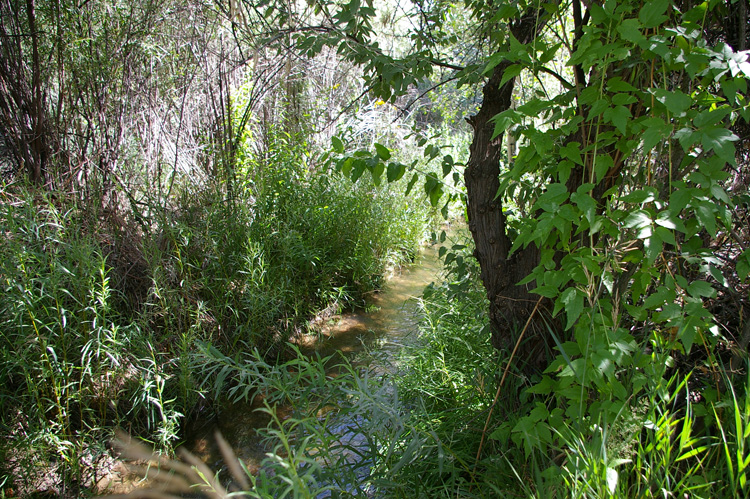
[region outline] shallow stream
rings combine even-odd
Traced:
[[[349,313],[336,317],[323,327],[318,339],[303,349],[307,353],[318,353],[323,357],[340,352],[355,364],[367,364],[376,374],[394,370],[399,350],[415,339],[417,327],[417,299],[427,284],[435,280],[441,268],[436,249],[428,247],[422,249],[415,262],[393,274],[382,291],[371,294],[365,310]],[[257,472],[269,449],[264,445],[257,431],[269,423],[269,415],[255,410],[260,406],[247,403],[234,405],[223,410],[216,420],[194,430],[185,443],[184,447],[215,471],[223,466],[223,460],[214,437],[217,431],[223,435],[239,459],[243,461],[250,472]],[[277,413],[282,419],[292,412],[290,407],[277,407]]]

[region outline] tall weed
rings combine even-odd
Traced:
[[[64,211],[51,201],[27,193],[0,208],[0,272],[4,292],[0,300],[0,337],[3,362],[0,371],[0,399],[3,433],[7,436],[5,453],[9,458],[7,471],[23,476],[35,476],[34,470],[21,469],[25,464],[45,463],[48,452],[67,465],[61,467],[65,482],[82,484],[85,480],[80,458],[111,432],[107,429],[129,420],[133,426],[147,433],[160,427],[139,422],[138,413],[154,411],[148,402],[133,403],[132,396],[145,389],[137,354],[144,341],[142,330],[117,311],[121,304],[110,286],[109,268],[96,233],[90,230],[89,222],[74,208]]]

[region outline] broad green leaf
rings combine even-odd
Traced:
[[[664,105],[671,114],[677,117],[683,116],[687,110],[691,107],[693,101],[692,97],[677,89],[669,91],[659,88],[652,90],[652,94],[655,96],[656,100]]]
[[[596,182],[601,182],[614,165],[614,160],[611,155],[604,154],[600,154],[596,156],[596,160],[594,166],[594,171],[596,178]]]
[[[719,201],[726,204],[726,205],[730,205],[731,203],[730,199],[725,190],[718,184],[712,184],[710,188],[710,192],[713,197]],[[724,173],[726,172],[721,172]]]
[[[437,206],[438,203],[443,194],[444,194],[442,186],[442,183],[441,183],[429,193],[430,202],[433,207]]]
[[[719,127],[715,127],[702,130],[701,139],[702,145],[708,150],[713,150],[722,159],[728,163],[735,164],[735,148],[733,142],[738,140],[738,137],[729,130]]]
[[[655,231],[651,236],[645,239],[644,242],[645,253],[648,264],[651,265],[654,263],[663,250],[663,242],[661,238]]]
[[[495,127],[493,133],[493,139],[498,136],[502,134],[512,125],[518,122],[520,115],[515,109],[509,109],[493,117],[491,120],[495,122]]]
[[[647,40],[640,30],[641,25],[637,19],[626,19],[617,26],[617,30],[624,40],[631,42],[635,44],[641,44]]]
[[[621,77],[615,77],[608,80],[606,85],[608,90],[612,92],[634,92],[637,90],[634,86],[627,82],[623,81]]]
[[[662,142],[668,137],[672,131],[672,125],[665,123],[663,120],[657,119],[650,122],[648,126],[642,135],[644,153],[653,149],[658,144]]]
[[[579,165],[583,165],[583,160],[581,154],[581,144],[578,142],[570,142],[560,149],[560,154],[561,156],[570,160]]]
[[[620,199],[622,202],[638,204],[649,203],[655,200],[658,192],[655,188],[651,187],[645,187],[642,189],[637,189],[633,191],[628,194],[621,197]]]
[[[454,163],[453,157],[450,155],[445,155],[442,162],[442,169],[443,175],[444,177],[448,175],[451,171],[453,169]]]
[[[527,116],[537,118],[543,110],[547,109],[550,105],[550,103],[542,99],[534,98],[528,102],[518,107],[517,110]]]
[[[381,182],[382,175],[385,169],[385,164],[382,162],[377,162],[372,168],[371,172],[375,186],[380,186]]]
[[[693,120],[693,124],[696,128],[700,128],[708,126],[716,126],[721,122],[731,113],[732,109],[730,106],[725,105],[717,108],[710,108],[699,112]]]
[[[665,22],[668,18],[665,14],[670,4],[670,0],[650,0],[652,1],[645,2],[639,13],[638,17],[644,28],[651,28],[656,27]]]
[[[628,108],[624,106],[616,106],[605,110],[603,116],[605,120],[611,122],[621,134],[626,135],[628,127],[628,122],[633,116]]]
[[[695,326],[691,322],[690,318],[686,318],[685,323],[681,328],[679,332],[679,338],[683,345],[686,354],[690,352],[696,336],[698,332]]]
[[[577,321],[583,310],[584,298],[582,293],[575,288],[568,288],[561,294],[560,299],[564,307],[566,313],[567,319],[566,329],[570,329],[575,323]]]
[[[566,159],[558,163],[556,171],[560,183],[567,183],[571,172],[575,165],[572,161]]]
[[[378,143],[374,143],[374,146],[376,150],[377,154],[380,159],[385,161],[389,159],[390,159],[391,155],[390,150],[386,147]]]
[[[712,237],[716,237],[716,222],[715,207],[710,203],[702,201],[695,206],[695,216]]]
[[[439,180],[432,176],[428,176],[425,182],[424,188],[425,192],[429,199],[431,204],[433,207],[437,206],[438,202],[440,198],[443,194],[442,184]]]
[[[648,212],[641,210],[635,210],[630,213],[623,222],[623,226],[626,228],[632,228],[639,229],[651,225],[652,219]]]
[[[676,240],[672,231],[663,227],[659,226],[655,226],[654,229],[655,234],[665,243],[669,244],[674,245],[676,244]]]
[[[504,85],[505,83],[519,75],[523,69],[523,66],[520,64],[514,64],[504,69],[503,76],[501,80],[500,86]]]
[[[685,209],[695,196],[695,189],[689,188],[679,188],[679,187],[670,194],[670,203],[669,207],[673,214],[677,215],[684,209]]]
[[[612,103],[618,106],[626,106],[637,102],[637,98],[633,95],[628,93],[617,93],[612,96]],[[630,114],[629,109],[627,114]]]
[[[396,181],[402,178],[406,170],[406,166],[402,164],[392,162],[388,164],[387,171],[387,179],[389,183]]]
[[[713,297],[716,295],[716,291],[708,282],[704,281],[697,280],[690,283],[687,289],[687,291],[690,295],[698,298],[703,297]]]
[[[589,194],[576,192],[571,195],[571,201],[578,206],[578,207],[584,214],[589,224],[592,224],[596,214],[597,204],[596,202]]]
[[[656,224],[667,229],[674,230],[684,231],[684,226],[681,220],[670,211],[663,211],[658,214],[656,219],[654,221]]]
[[[547,190],[541,195],[535,204],[535,207],[548,212],[553,212],[568,199],[569,194],[565,185],[560,183],[555,183],[547,185]]]
[[[674,290],[669,288],[666,286],[659,286],[654,293],[645,298],[643,306],[648,309],[652,310],[661,307],[665,304],[673,301],[676,297]]]
[[[550,298],[556,298],[559,292],[557,286],[549,285],[543,285],[535,288],[531,290],[531,293],[538,294],[545,297]]]
[[[342,172],[343,176],[349,176],[352,169],[352,164],[353,166],[354,159],[350,157],[346,158],[343,158],[337,161],[337,169]]]
[[[729,287],[730,285],[728,281],[719,268],[714,265],[709,265],[709,271],[713,278],[720,284],[725,287]]]
[[[340,154],[344,152],[344,146],[342,141],[336,136],[331,136],[332,147],[335,152]]]
[[[356,183],[361,176],[367,168],[367,162],[363,159],[357,158],[352,161],[352,167],[351,180]]]

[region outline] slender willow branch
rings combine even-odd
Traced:
[[[432,65],[448,69],[451,69],[457,71],[461,71],[465,69],[465,67],[464,67],[443,62],[436,59],[430,59],[430,61],[429,61]]]
[[[557,72],[549,68],[542,66],[539,70],[552,76],[556,79],[568,90],[573,90],[575,87],[575,85],[569,82]]]

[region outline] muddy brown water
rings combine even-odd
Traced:
[[[370,295],[366,309],[335,317],[330,324],[323,327],[318,339],[304,348],[305,353],[318,353],[323,357],[340,352],[355,364],[366,365],[376,373],[395,372],[398,353],[403,347],[416,339],[418,317],[417,300],[426,286],[437,279],[441,266],[437,256],[437,247],[424,247],[420,252],[414,263],[393,273],[387,280],[384,290]],[[221,433],[238,457],[253,474],[260,469],[261,463],[271,449],[264,444],[257,430],[267,427],[269,416],[257,410],[262,405],[256,400],[255,404],[245,403],[235,404],[221,411],[215,420],[196,429],[186,439],[184,447],[215,471],[225,465],[214,436],[217,431]],[[276,407],[277,414],[282,420],[291,414],[291,407]]]

